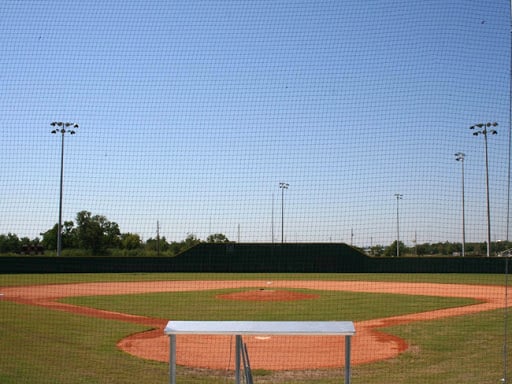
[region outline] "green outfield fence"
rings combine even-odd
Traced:
[[[339,273],[503,273],[505,258],[422,257],[418,258],[373,258],[365,255],[356,249],[345,244],[200,244],[175,257],[44,257],[34,256],[0,257],[0,273],[93,273],[116,272],[233,272],[248,273],[253,272],[326,273],[330,272]]]

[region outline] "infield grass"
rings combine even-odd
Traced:
[[[218,295],[255,290],[254,288],[184,292],[171,292],[128,295],[77,297],[66,298],[60,301],[77,305],[156,318],[180,320],[220,320],[291,321],[316,321],[349,319],[353,321],[359,321],[431,310],[475,304],[476,300],[464,298],[458,298],[370,293],[344,292],[300,289],[287,289],[285,290],[318,295],[318,298],[295,301],[243,301],[218,299]]]
[[[130,334],[148,329],[134,324],[93,318],[0,300],[0,383],[10,384],[31,383],[51,384],[77,383],[138,384],[167,383],[167,364],[138,359],[117,349],[116,342]],[[390,383],[461,384],[498,383],[503,376],[504,310],[499,310],[453,318],[409,324],[384,330],[408,340],[410,348],[395,359],[353,367],[353,383],[377,384]],[[321,299],[312,305],[315,301],[290,302],[289,309],[280,302],[261,306],[250,303],[242,310],[242,302],[220,301],[213,296],[223,291],[191,292],[117,296],[72,298],[85,305],[162,318],[212,317],[234,316],[239,313],[263,319],[276,319],[276,314],[290,316],[294,319],[316,319],[311,311],[322,308],[320,317],[357,320],[447,306],[469,304],[455,299],[376,294],[349,294],[345,292],[321,292]],[[191,280],[235,280],[248,279],[404,281],[409,282],[433,282],[475,284],[503,284],[503,275],[355,275],[233,274],[88,274],[84,275],[0,275],[0,287],[17,285],[109,281]],[[316,371],[284,372],[256,371],[255,383],[308,383],[328,384],[340,382],[341,370],[314,370]],[[219,384],[233,382],[232,373],[179,368],[179,383],[197,384],[202,383]]]

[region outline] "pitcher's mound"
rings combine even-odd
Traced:
[[[311,294],[300,292],[284,290],[264,289],[262,289],[224,294],[217,295],[216,297],[220,299],[230,300],[245,301],[291,301],[311,299],[315,299],[320,296],[317,294]]]

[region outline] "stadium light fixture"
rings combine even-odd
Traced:
[[[282,241],[280,242],[284,243],[284,190],[287,189],[288,189],[289,185],[288,183],[280,182],[279,185],[280,190],[281,188],[282,194],[282,212],[281,229]]]
[[[57,256],[60,257],[62,252],[62,217],[63,195],[63,181],[64,159],[64,138],[66,133],[74,135],[79,125],[75,123],[65,122],[59,122],[55,121],[50,124],[54,129],[50,132],[53,134],[61,133],[61,150],[60,173],[60,182],[59,205],[59,215],[57,233]]]
[[[479,123],[469,127],[472,130],[474,130],[473,135],[476,136],[483,135],[484,137],[485,160],[486,178],[486,192],[487,214],[487,252],[486,256],[490,258],[491,246],[491,229],[490,206],[489,179],[488,160],[488,151],[487,136],[489,132],[492,135],[496,135],[498,130],[494,129],[499,124],[496,122],[489,122],[485,123]]]
[[[464,166],[465,154],[461,152],[458,152],[454,154],[455,156],[455,160],[460,162],[462,166],[462,251],[461,256],[465,258],[465,191]]]
[[[395,194],[394,196],[396,197],[397,201],[397,219],[396,217],[397,223],[397,237],[396,256],[398,257],[400,256],[400,252],[399,247],[400,241],[399,218],[399,199],[400,201],[403,197],[403,195],[401,194]]]

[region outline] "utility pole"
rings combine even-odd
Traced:
[[[282,213],[281,222],[281,229],[282,241],[280,242],[284,243],[284,190],[287,189],[288,189],[289,185],[288,183],[280,182],[279,185],[279,187],[282,191],[282,205],[281,209]]]
[[[272,238],[271,239],[271,243],[274,244],[274,239],[275,241],[274,234],[274,194],[272,194],[272,209],[271,226],[271,234]]]
[[[460,161],[462,166],[462,257],[465,257],[465,187],[464,168],[465,154],[461,152],[459,152],[455,154],[456,161]]]
[[[397,239],[396,256],[399,257],[400,255],[400,247],[399,249],[400,243],[400,239],[399,220],[399,200],[401,200],[403,196],[402,194],[395,194],[395,196],[397,200],[397,215],[396,219],[397,227]]]
[[[157,221],[157,256],[160,256],[160,232],[159,221]]]

